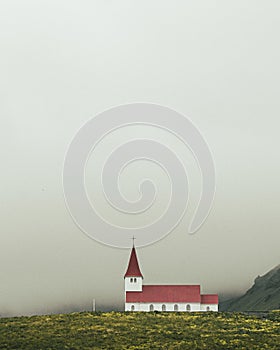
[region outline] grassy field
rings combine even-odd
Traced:
[[[236,313],[123,313],[119,312],[101,313],[79,313],[29,317],[7,318],[0,319],[0,349],[37,349],[73,349],[152,349],[208,349],[280,349],[280,311],[270,312],[265,318]]]

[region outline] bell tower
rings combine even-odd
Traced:
[[[133,242],[133,246],[131,252],[127,270],[124,276],[125,282],[125,292],[134,292],[132,291],[138,292],[142,292],[142,288],[143,276],[139,267],[136,251],[135,247],[134,246],[134,240]]]

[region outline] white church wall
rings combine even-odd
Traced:
[[[201,311],[218,311],[218,305],[216,304],[201,304]]]
[[[125,280],[125,291],[142,291],[142,278],[140,277],[126,277]]]
[[[201,311],[200,304],[201,303],[125,303],[125,311],[143,311],[147,312],[152,311],[162,311],[172,312],[176,311],[180,312],[184,312]],[[152,306],[152,310],[151,309],[151,304]],[[165,305],[165,308],[162,306]],[[177,309],[175,305],[177,305]]]

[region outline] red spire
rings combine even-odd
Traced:
[[[129,276],[138,277],[142,277],[143,279],[143,276],[140,270],[137,258],[135,247],[133,245],[133,248],[132,248],[129,262],[128,267],[126,273],[124,277],[131,277]]]

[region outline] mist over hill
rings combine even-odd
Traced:
[[[280,309],[280,265],[278,265],[263,276],[259,276],[255,279],[254,284],[244,295],[237,298],[233,298],[223,302],[220,305],[220,311],[264,311],[269,310]]]

